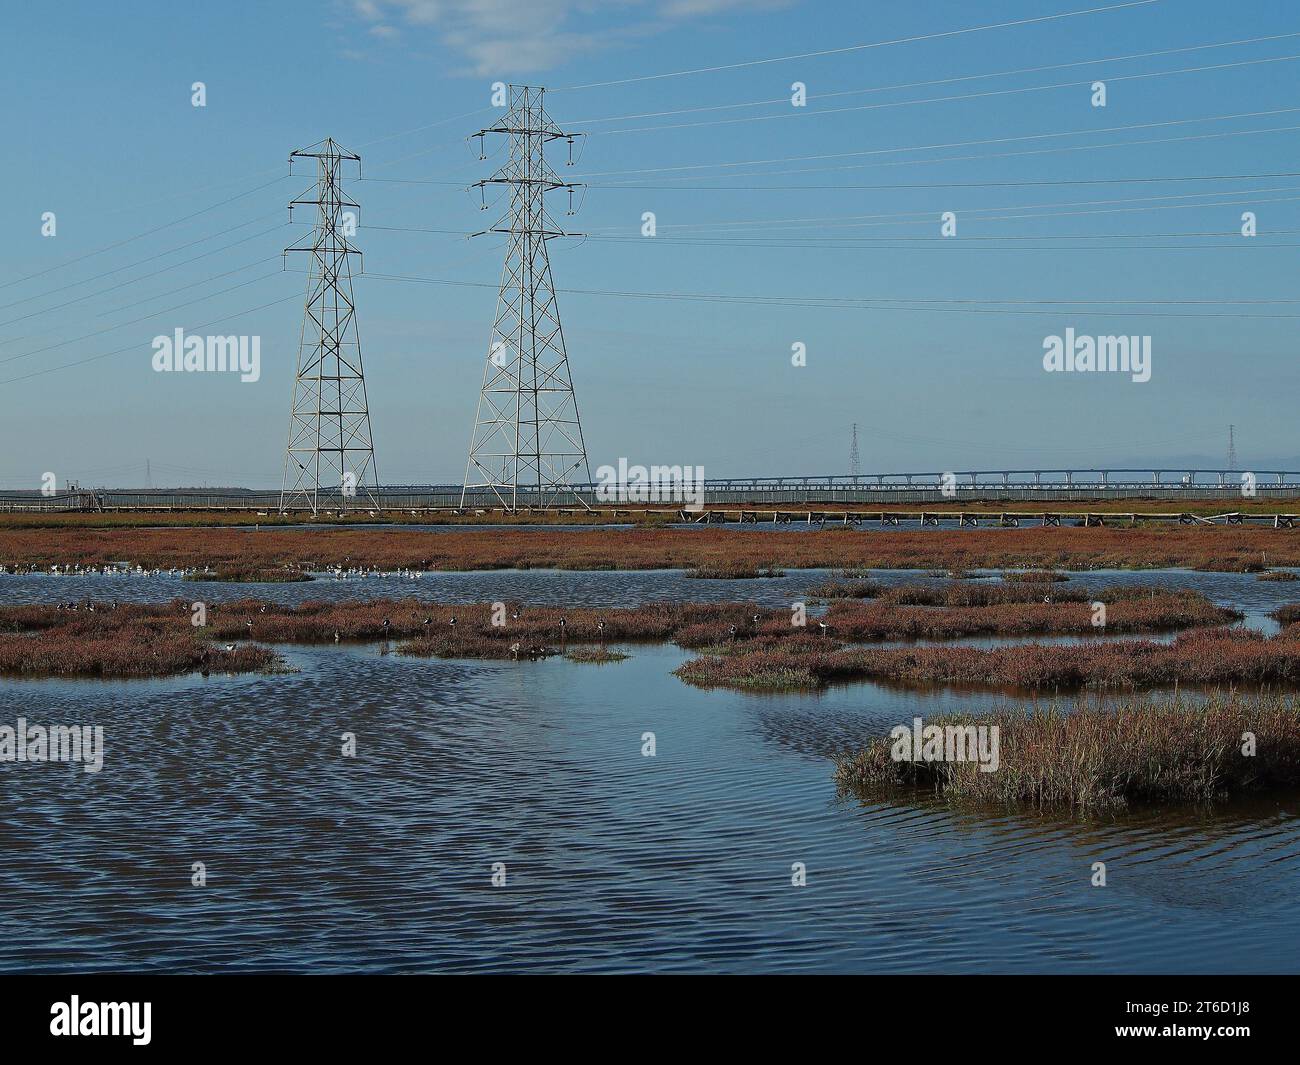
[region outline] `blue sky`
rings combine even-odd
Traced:
[[[710,476],[847,472],[850,429],[857,422],[863,471],[1223,464],[1231,422],[1242,468],[1300,468],[1293,427],[1299,304],[1295,284],[1300,225],[1300,10],[1279,2],[1169,0],[1015,26],[982,27],[1107,6],[1104,0],[937,2],[384,0],[201,4],[12,4],[4,16],[7,180],[0,259],[0,485],[38,488],[43,471],[87,484],[142,485],[148,459],[154,485],[280,484],[304,278],[281,270],[280,250],[301,234],[284,207],[311,182],[287,175],[287,153],[329,136],[362,154],[365,179],[348,187],[362,205],[357,299],[379,470],[387,483],[458,482],[463,475],[502,259],[497,237],[464,238],[487,218],[464,187],[492,171],[465,138],[494,119],[489,88],[497,80],[546,85],[553,119],[588,136],[570,178],[591,184],[569,226],[590,236],[552,244],[553,264],[592,467],[618,461],[703,465]],[[151,338],[177,329],[262,336],[261,380],[152,372]],[[1065,332],[1151,336],[1152,378],[1043,372],[1043,339]],[[723,294],[752,302],[639,298],[615,293]],[[818,306],[827,297],[945,302]],[[942,212],[957,214],[957,236],[939,238]],[[1258,236],[1239,236],[1243,211],[1256,212]],[[1106,81],[1107,107],[1092,107],[1092,81]],[[645,211],[655,212],[659,236],[639,236]],[[206,83],[207,107],[191,107],[192,82]],[[807,85],[807,107],[789,105],[793,82]],[[56,213],[57,236],[41,236],[43,213]],[[807,366],[791,366],[793,343],[806,344]],[[458,284],[384,280],[378,274]]]

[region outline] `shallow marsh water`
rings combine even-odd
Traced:
[[[671,675],[688,654],[673,646],[634,644],[622,663],[448,661],[404,658],[373,645],[284,648],[295,673],[125,682],[0,681],[0,722],[103,724],[107,756],[98,775],[67,765],[0,763],[0,970],[333,971],[851,971],[1216,972],[1300,970],[1300,794],[1203,809],[1144,810],[1093,819],[1006,809],[960,810],[924,797],[867,803],[837,795],[830,773],[833,753],[914,716],[997,706],[1002,695],[850,685],[818,694],[761,695],[691,689]],[[827,574],[803,571],[764,581],[705,581],[670,573],[566,573],[527,571],[246,586],[139,577],[0,577],[0,601],[265,597],[283,601],[392,594],[453,601],[495,600],[626,605],[658,599],[749,599],[785,605]],[[1300,592],[1250,576],[1164,572],[1077,575],[1077,581],[1195,587],[1263,625],[1268,612]],[[1092,862],[1107,863],[1107,887],[1090,886]],[[341,733],[356,733],[356,758],[340,756]],[[190,886],[193,861],[207,865],[207,887]],[[806,863],[807,887],[791,886],[793,862]],[[492,887],[492,863],[506,863],[506,886]],[[656,757],[641,755],[644,732],[655,732]],[[890,584],[920,579],[908,573],[883,575]]]

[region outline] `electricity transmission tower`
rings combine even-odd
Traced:
[[[587,506],[572,486],[592,483],[567,356],[548,254],[548,240],[569,235],[552,223],[545,204],[546,193],[564,189],[569,197],[568,215],[573,213],[573,192],[580,184],[561,181],[543,156],[547,143],[566,140],[572,166],[574,134],[561,131],[544,111],[544,88],[510,85],[508,110],[496,124],[477,133],[481,147],[486,133],[509,136],[508,159],[493,176],[477,183],[486,210],[486,188],[498,185],[508,192],[508,208],[489,232],[506,235],[506,253],[473,436],[470,444],[461,505],[473,489],[488,489],[504,509],[544,508],[568,501]]]
[[[851,444],[850,448],[849,457],[850,474],[855,480],[859,478],[861,473],[861,469],[858,442],[857,423],[853,423]]]
[[[1229,472],[1236,472],[1237,468],[1237,458],[1235,446],[1235,425],[1229,424],[1227,459],[1227,468]]]
[[[343,164],[354,161],[360,174],[360,157],[329,139],[290,155],[290,173],[295,159],[315,159],[317,182],[288,208],[311,206],[317,209],[313,230],[284,251],[309,253],[308,278],[279,510],[301,506],[309,508],[314,516],[321,507],[378,509],[377,474],[353,294],[350,257],[359,254],[348,239],[355,234],[358,205],[343,194],[341,182]]]

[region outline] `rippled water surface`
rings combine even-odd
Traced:
[[[634,645],[626,662],[598,666],[553,659],[535,663],[410,660],[372,646],[285,649],[297,673],[127,682],[0,681],[0,722],[103,724],[108,752],[98,775],[67,765],[0,763],[0,969],[419,971],[1297,971],[1300,967],[1300,794],[1203,810],[1149,811],[1091,820],[1018,811],[954,809],[930,800],[868,803],[836,796],[829,759],[836,751],[917,715],[993,707],[1001,696],[850,685],[824,693],[771,696],[690,689],[670,673],[687,655],[673,646]],[[787,604],[825,574],[804,572],[768,581],[692,581],[673,573],[528,572],[364,579],[253,587],[139,577],[0,577],[0,601],[260,596],[286,600],[408,594],[436,600],[627,604],[665,598],[748,599]],[[1085,575],[1090,585],[1141,582],[1197,588],[1257,619],[1300,593],[1249,576],[1170,572]],[[1107,863],[1107,887],[1089,885],[1094,861]],[[341,733],[356,734],[357,757],[340,756]],[[207,887],[190,886],[194,861],[206,863]],[[791,886],[793,862],[806,863],[807,887]],[[506,863],[506,886],[491,886],[494,862]],[[643,733],[655,733],[657,756],[642,757]]]

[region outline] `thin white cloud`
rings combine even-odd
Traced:
[[[667,31],[690,21],[734,13],[769,11],[790,5],[794,0],[523,0],[352,0],[352,9],[359,18],[371,24],[370,33],[391,41],[399,36],[398,27],[411,34],[432,30],[445,46],[466,57],[474,74],[498,77],[545,70],[576,56],[594,53]],[[623,16],[614,25],[610,14]]]

